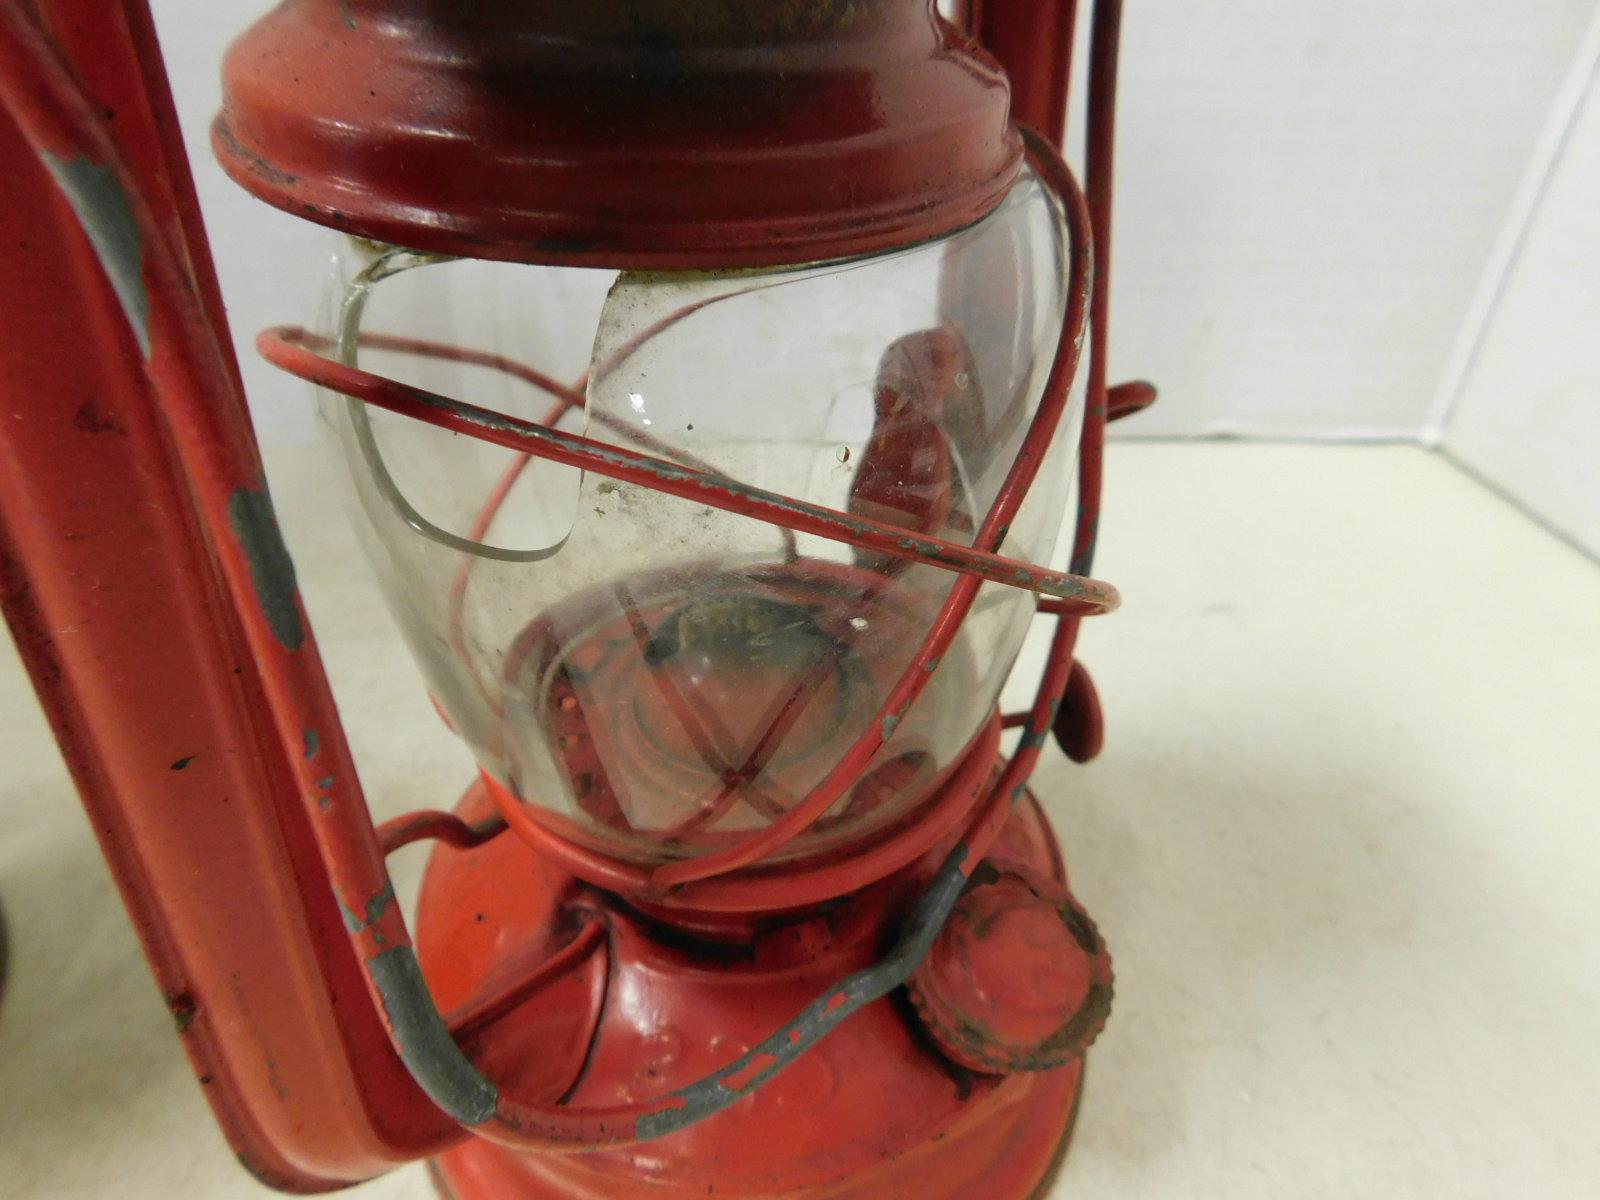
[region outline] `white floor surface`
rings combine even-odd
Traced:
[[[1110,724],[1106,754],[1083,769],[1050,750],[1035,780],[1065,841],[1075,888],[1110,940],[1119,973],[1113,1022],[1092,1054],[1087,1096],[1072,1153],[1053,1197],[1087,1200],[1397,1198],[1594,1200],[1600,1179],[1600,570],[1431,454],[1402,447],[1118,443],[1111,448],[1099,574],[1123,589],[1125,608],[1086,627],[1081,652],[1100,682]],[[0,1011],[0,1198],[7,1200],[223,1200],[270,1195],[240,1170],[210,1119],[55,750],[8,644],[0,656],[0,891],[14,939],[9,990]],[[301,451],[274,459],[275,490],[369,793],[382,816],[451,798],[471,767],[437,723],[402,649],[313,456]],[[357,1200],[421,1200],[432,1192],[415,1166],[347,1193]],[[414,876],[420,851],[397,861]]]

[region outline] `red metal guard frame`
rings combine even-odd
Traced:
[[[1041,403],[1012,466],[970,548],[761,491],[722,477],[500,414],[396,382],[326,358],[309,348],[303,330],[271,329],[257,343],[269,361],[321,386],[435,425],[533,455],[779,525],[961,573],[916,653],[854,744],[821,782],[765,829],[724,850],[668,865],[637,881],[623,879],[617,866],[608,871],[607,882],[654,896],[756,864],[809,828],[854,784],[918,696],[954,638],[984,579],[1029,589],[1057,598],[1067,619],[1108,610],[1117,602],[1114,590],[1097,581],[999,557],[994,553],[1044,458],[1066,404],[1088,318],[1091,233],[1085,205],[1069,172],[1045,141],[1027,133],[1028,154],[1036,172],[1063,204],[1070,242],[1068,313]],[[537,837],[537,831],[521,805],[502,805],[502,813],[519,832]]]
[[[43,295],[49,269],[73,271],[77,329],[52,325],[39,312],[16,313],[3,360],[15,395],[37,398],[6,443],[20,467],[5,483],[8,613],[161,975],[204,1072],[226,1071],[217,1111],[247,1159],[272,1183],[301,1190],[352,1179],[440,1147],[450,1134],[382,1042],[384,1032],[439,1109],[485,1136],[517,1147],[582,1149],[662,1135],[727,1107],[785,1066],[853,1012],[902,983],[926,950],[1018,795],[1047,735],[1070,670],[1079,615],[1108,607],[1113,594],[1008,562],[1016,584],[1065,595],[1045,676],[1016,754],[888,957],[821,996],[774,1036],[712,1077],[644,1104],[594,1112],[531,1106],[501,1094],[457,1049],[425,990],[337,720],[263,483],[220,313],[144,8],[129,0],[121,24],[62,0],[42,10],[56,43],[15,3],[0,4],[0,59],[5,107],[68,198],[82,233],[51,206],[37,172],[12,200],[53,249],[12,294]],[[1119,4],[1098,4],[1092,82],[1089,219],[1053,150],[1034,139],[1035,165],[1069,208],[1079,280],[1088,279],[1088,219],[1103,220],[1110,193],[1109,106]],[[1074,312],[1047,391],[1059,402],[1071,381],[1087,302],[1095,322],[1073,574],[1091,560],[1105,400],[1103,273],[1089,298],[1071,289]],[[900,543],[878,547],[962,572],[952,595],[975,590],[999,528],[980,531],[978,549]],[[255,774],[184,792],[196,812],[155,811],[169,776],[215,756],[213,767]],[[112,142],[92,83],[74,76],[61,51],[108,72],[122,149]],[[68,412],[66,381],[95,383],[117,406]],[[124,425],[118,451],[64,441],[63,422],[100,437],[107,421]],[[92,635],[68,646],[50,631],[81,615]],[[863,545],[884,532],[860,526],[827,533]],[[349,940],[341,942],[324,892],[329,883]],[[67,533],[88,530],[97,547],[71,551]],[[520,448],[539,451],[540,436],[520,429]],[[806,528],[794,510],[765,517]],[[1018,461],[1022,491],[1038,464]],[[432,405],[472,424],[465,406]],[[94,593],[107,585],[133,592],[107,599]],[[226,820],[215,815],[224,794],[235,803]],[[166,516],[151,526],[139,498]],[[782,497],[735,499],[741,509]]]

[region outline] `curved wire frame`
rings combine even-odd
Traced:
[[[812,827],[856,782],[922,693],[958,633],[984,579],[1036,591],[1074,604],[1078,616],[1107,611],[1117,603],[1114,589],[1098,581],[1003,557],[995,553],[1048,451],[1065,408],[1088,321],[1092,276],[1092,234],[1085,201],[1060,158],[1036,139],[1029,138],[1029,159],[1063,207],[1069,235],[1068,311],[1041,403],[971,548],[757,489],[699,470],[500,414],[397,382],[327,358],[312,348],[326,345],[301,329],[279,328],[263,332],[257,344],[268,361],[304,379],[360,401],[516,450],[765,521],[960,573],[922,641],[878,709],[832,769],[810,791],[767,825],[732,846],[659,866],[649,879],[655,894],[745,868],[770,856]]]

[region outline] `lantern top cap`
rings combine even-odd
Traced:
[[[535,0],[287,0],[241,36],[224,60],[224,105],[213,126],[213,146],[226,171],[253,194],[296,215],[362,236],[428,251],[518,261],[623,268],[688,269],[792,264],[871,253],[938,237],[982,217],[1004,197],[1020,166],[1022,145],[1009,120],[1009,90],[1001,69],[934,11],[933,0],[596,0],[584,4]]]

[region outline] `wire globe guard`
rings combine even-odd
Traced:
[[[982,578],[1050,595],[1057,628],[1039,691],[1016,750],[922,897],[911,907],[896,945],[875,965],[836,981],[775,1032],[693,1084],[647,1098],[620,1096],[597,1108],[540,1103],[512,1094],[477,1070],[451,1041],[394,914],[391,886],[385,881],[350,924],[405,1060],[437,1104],[485,1137],[517,1151],[590,1150],[657,1139],[719,1113],[769,1083],[858,1011],[903,984],[929,949],[968,880],[1022,795],[1068,681],[1079,617],[1115,607],[1115,589],[1075,573],[1065,575],[994,555],[1053,438],[1078,364],[1091,304],[1091,220],[1083,196],[1057,151],[1037,135],[1022,130],[1029,162],[1064,207],[1070,259],[1066,317],[1043,397],[1005,481],[968,549],[753,489],[729,487],[727,480],[511,418],[340,364],[313,350],[301,330],[270,330],[257,341],[268,361],[315,383],[437,426],[761,519],[956,572],[957,582],[881,711],[825,779],[768,826],[727,849],[660,866],[640,881],[619,865],[605,883],[649,899],[752,867],[816,822],[857,779],[919,693],[971,607]],[[1098,456],[1105,415],[1104,395],[1091,394],[1082,447],[1084,467],[1073,568],[1087,570],[1098,491]],[[337,869],[342,855],[334,847],[330,864]]]

